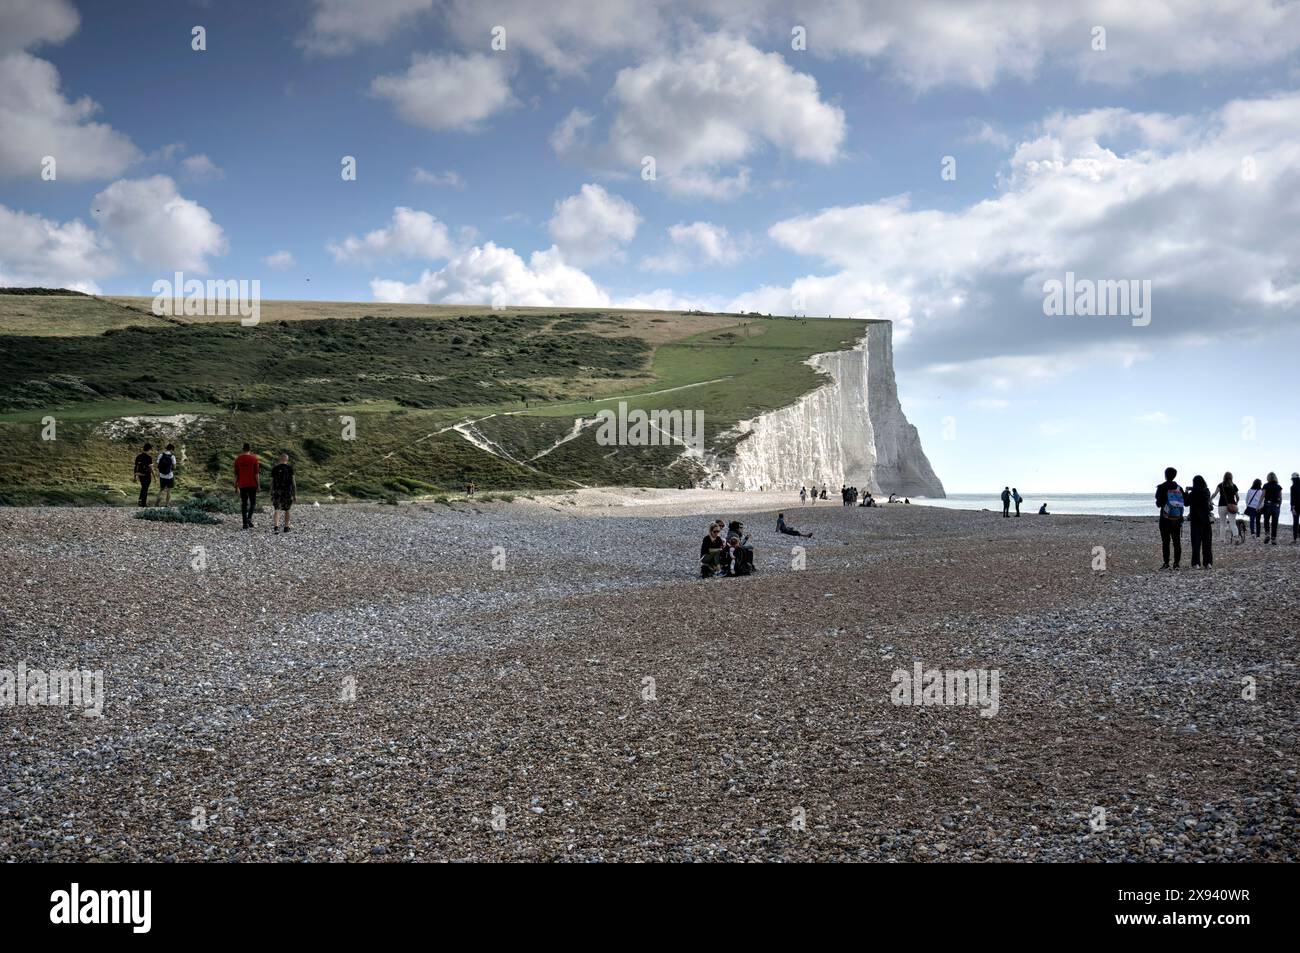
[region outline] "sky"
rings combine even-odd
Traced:
[[[1248,479],[1300,469],[1293,371],[1300,344],[1300,2],[1273,0],[1077,0],[1071,4],[958,0],[901,3],[768,0],[283,0],[279,2],[0,0],[0,285],[65,286],[98,293],[149,295],[158,278],[260,279],[263,298],[594,307],[657,307],[891,319],[900,399],[949,492],[1129,492],[1154,488],[1164,469]],[[1109,313],[1049,313],[1048,290],[1072,274],[1077,290],[1110,281],[1141,292],[1124,307],[1112,283]]]

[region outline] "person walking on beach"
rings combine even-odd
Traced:
[[[153,446],[149,443],[145,443],[141,451],[135,458],[133,468],[133,482],[137,482],[140,486],[138,507],[147,507],[149,487],[152,481],[154,466],[153,458],[150,452]]]
[[[1186,499],[1192,555],[1191,567],[1212,568],[1212,538],[1213,510],[1212,495],[1204,478],[1199,474],[1194,476],[1192,486],[1186,495]]]
[[[235,483],[240,495],[243,529],[253,529],[252,517],[256,509],[256,497],[258,489],[260,461],[256,454],[252,453],[250,443],[245,443],[241,454],[235,458],[234,465]]]
[[[176,460],[174,450],[174,444],[169,443],[164,451],[158,455],[156,462],[156,468],[159,478],[159,485],[155,505],[170,507],[170,494],[175,482],[175,468]]]
[[[1221,483],[1217,485],[1212,495],[1212,499],[1217,498],[1218,502],[1217,514],[1220,525],[1221,535],[1228,540],[1232,540],[1236,534],[1235,525],[1238,509],[1239,491],[1233,480],[1232,472],[1225,472]]]
[[[1020,506],[1023,501],[1023,497],[1018,493],[1018,489],[1013,487],[1011,491],[1013,501],[1015,506],[1015,515],[1018,519],[1020,516]]]
[[[801,506],[806,505],[807,497],[807,491],[806,487],[801,487],[799,495],[801,503]]]
[[[1166,480],[1157,486],[1155,496],[1156,504],[1160,510],[1159,525],[1162,545],[1163,563],[1161,569],[1170,569],[1170,551],[1172,546],[1173,554],[1172,569],[1178,569],[1181,561],[1181,533],[1185,507],[1183,491],[1180,485],[1175,482],[1177,472],[1175,468],[1169,466],[1164,472]]]
[[[1291,545],[1300,544],[1300,472],[1295,472],[1291,475],[1290,496],[1290,505],[1293,522],[1293,537]]]
[[[1009,517],[1009,513],[1011,498],[1010,487],[1005,487],[1001,494],[1002,510],[1002,514],[1004,518]]]
[[[293,468],[289,461],[288,451],[281,451],[278,464],[271,471],[271,489],[273,512],[273,534],[278,533],[281,514],[283,514],[283,530],[286,534],[290,532],[289,520],[291,506],[296,500],[296,485]]]
[[[1275,473],[1269,472],[1267,482],[1263,485],[1264,499],[1262,509],[1264,525],[1264,543],[1276,545],[1277,530],[1283,499],[1283,490]]]
[[[1260,533],[1261,516],[1264,496],[1261,479],[1256,478],[1247,492],[1246,497],[1246,514],[1249,519],[1250,531],[1251,535],[1258,538]]]

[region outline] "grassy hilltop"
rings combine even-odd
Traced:
[[[591,427],[569,440],[576,420],[627,399],[628,407],[703,410],[709,446],[739,420],[788,404],[822,382],[817,372],[803,362],[812,354],[853,345],[866,322],[670,312],[264,301],[258,326],[242,327],[236,317],[155,317],[148,298],[108,298],[13,288],[0,296],[0,504],[124,502],[132,498],[131,461],[141,441],[171,441],[184,450],[177,497],[229,487],[230,459],[247,439],[268,463],[282,447],[294,455],[301,497],[391,499],[450,495],[472,479],[484,490],[565,488],[578,484],[688,486],[698,477],[671,447],[600,447]],[[355,418],[355,439],[343,440],[343,416]],[[43,420],[55,420],[56,440],[42,440]],[[146,418],[186,414],[167,426]]]

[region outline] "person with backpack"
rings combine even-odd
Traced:
[[[1212,499],[1217,498],[1218,502],[1217,514],[1222,536],[1230,542],[1236,535],[1235,526],[1238,510],[1239,491],[1233,480],[1232,472],[1225,472],[1221,483],[1217,485],[1212,495]]]
[[[170,507],[170,494],[175,482],[175,472],[176,460],[174,450],[174,444],[169,443],[164,451],[158,455],[156,462],[156,468],[159,478],[159,485],[155,505]]]
[[[1013,487],[1011,490],[1011,497],[1015,507],[1015,515],[1018,519],[1020,516],[1020,505],[1024,500],[1018,492],[1018,489]]]
[[[273,534],[278,533],[281,514],[283,514],[283,531],[286,535],[290,532],[289,519],[291,506],[296,500],[296,487],[293,468],[290,464],[288,451],[281,451],[278,464],[271,470],[271,489],[273,512]]]
[[[1264,525],[1264,543],[1276,545],[1278,525],[1283,499],[1283,489],[1275,473],[1269,472],[1267,481],[1263,486],[1264,499],[1262,509]]]
[[[154,461],[151,453],[152,445],[146,442],[142,450],[135,458],[133,468],[133,482],[137,482],[140,486],[138,506],[143,508],[147,506],[149,488],[154,470]]]
[[[1246,499],[1246,514],[1249,519],[1250,532],[1252,536],[1259,538],[1260,534],[1261,515],[1264,501],[1264,493],[1261,480],[1256,478],[1247,492]]]
[[[1004,518],[1008,518],[1009,514],[1011,499],[1011,492],[1009,487],[1005,487],[1000,496],[1002,504],[1002,514]]]
[[[240,495],[241,513],[244,529],[253,529],[252,517],[256,510],[256,497],[259,485],[260,461],[256,454],[252,453],[250,444],[245,443],[241,454],[235,458],[234,465],[235,483]]]
[[[1189,526],[1192,555],[1191,567],[1208,569],[1212,567],[1212,539],[1213,509],[1212,496],[1207,483],[1200,474],[1193,477],[1192,487],[1186,493],[1186,509]]]
[[[1157,486],[1155,496],[1156,504],[1160,510],[1159,525],[1162,545],[1163,563],[1161,569],[1170,569],[1170,551],[1172,546],[1173,554],[1172,569],[1178,569],[1181,561],[1181,533],[1185,507],[1183,488],[1173,480],[1177,474],[1176,468],[1168,467],[1164,472],[1166,480]]]
[[[1290,506],[1293,519],[1293,537],[1291,545],[1300,544],[1300,472],[1295,472],[1291,475],[1290,496]]]

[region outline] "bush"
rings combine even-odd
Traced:
[[[233,514],[238,512],[238,508],[232,500],[226,498],[207,495],[193,497],[181,506],[195,509],[208,513],[214,513]]]
[[[134,514],[134,518],[151,521],[189,523],[194,524],[218,524],[222,522],[219,518],[215,517],[204,511],[185,504],[178,508],[151,508],[143,509]]]

